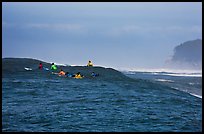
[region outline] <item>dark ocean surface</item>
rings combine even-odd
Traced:
[[[31,59],[29,64],[16,64],[23,61],[14,62],[19,59],[3,59],[2,82],[2,131],[5,132],[54,132],[109,132],[190,132],[202,132],[202,77],[172,76],[160,74],[139,72],[119,72],[113,69],[98,67],[60,67],[65,70],[74,73],[80,71],[85,77],[82,79],[76,79],[60,76],[53,74],[49,71],[34,69],[31,71],[24,70],[24,67],[35,67],[39,61],[32,61]],[[98,77],[91,77],[90,74],[93,71],[100,74]],[[49,69],[51,64],[45,64]]]

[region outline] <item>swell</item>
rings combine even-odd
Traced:
[[[133,88],[136,89],[158,89],[162,90],[167,89],[182,91],[199,98],[203,97],[190,92],[187,92],[178,88],[175,88],[169,85],[164,85],[166,84],[152,82],[151,80],[147,80],[135,78],[131,78],[123,74],[123,73],[111,68],[97,67],[75,66],[74,67],[70,66],[58,66],[58,70],[56,71],[60,71],[60,69],[62,69],[66,72],[68,72],[74,74],[78,72],[82,72],[80,73],[85,76],[81,81],[91,80],[88,82],[95,81],[100,81],[98,82],[104,81],[118,85],[127,89]],[[2,58],[3,62],[2,66],[3,66],[2,72],[3,74],[3,78],[10,77],[20,78],[23,75],[27,80],[20,81],[19,79],[16,81],[12,81],[18,83],[26,82],[28,86],[33,83],[39,83],[40,81],[44,82],[48,81],[52,81],[54,83],[58,83],[62,80],[69,80],[73,78],[62,77],[56,76],[58,75],[53,75],[49,69],[49,71],[39,70],[37,68],[40,62],[42,63],[44,67],[49,68],[50,68],[51,64],[38,60],[34,59],[20,58]],[[92,71],[100,75],[99,76],[94,78],[91,75]],[[27,71],[23,68],[28,67],[33,68],[33,70],[31,71]],[[161,81],[161,79],[158,80]],[[164,81],[163,78],[162,81]]]

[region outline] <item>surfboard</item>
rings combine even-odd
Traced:
[[[44,67],[43,68],[44,70],[49,71],[49,69]]]
[[[31,71],[32,69],[27,67],[23,68],[28,71]]]

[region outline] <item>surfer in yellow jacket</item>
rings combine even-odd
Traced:
[[[93,66],[93,63],[89,60],[88,64],[86,65],[89,66]]]
[[[80,72],[76,73],[78,74],[75,74],[74,78],[75,78],[79,79],[84,77],[84,76],[80,74]]]

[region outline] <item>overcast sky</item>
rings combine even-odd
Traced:
[[[3,39],[2,52],[2,57],[29,57],[49,62],[61,63],[73,65],[86,65],[88,60],[92,60],[94,64],[118,69],[125,68],[162,68],[166,60],[172,56],[174,47],[186,41],[197,39],[202,39],[202,2],[170,2],[172,3],[164,2],[152,2],[138,3],[140,2],[126,3],[92,3],[88,2],[84,3],[69,3],[71,2],[37,3],[32,2],[26,3],[10,3],[4,2],[2,5],[2,35]]]

